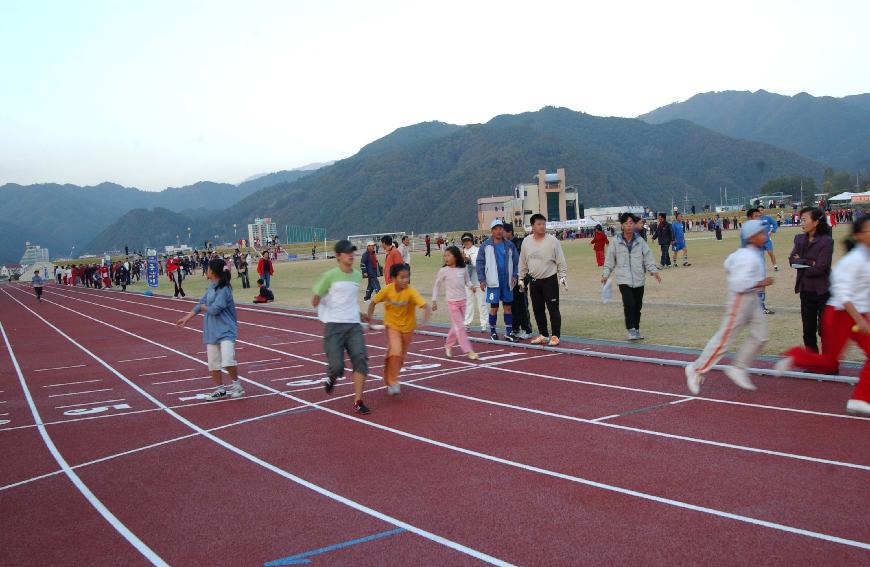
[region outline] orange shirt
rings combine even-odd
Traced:
[[[374,304],[384,303],[385,309],[384,323],[386,327],[405,333],[414,331],[416,325],[416,308],[426,304],[425,300],[416,289],[410,286],[401,291],[397,291],[394,284],[389,284],[380,290],[372,300]]]
[[[404,262],[402,255],[395,246],[386,254],[384,266],[384,272],[385,282],[388,284],[392,283],[393,279],[390,275],[390,269],[393,264],[403,264]]]

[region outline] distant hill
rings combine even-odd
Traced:
[[[82,252],[101,253],[108,250],[123,250],[126,245],[131,250],[144,251],[146,247],[162,248],[162,246],[175,243],[177,235],[185,245],[188,241],[187,227],[197,228],[196,235],[192,234],[192,242],[197,243],[202,236],[200,227],[189,217],[160,207],[150,210],[139,208],[127,212],[114,223],[105,229],[83,248]],[[198,240],[193,240],[194,235]]]
[[[12,183],[0,186],[0,198],[3,204],[4,223],[0,223],[0,262],[13,262],[19,259],[24,249],[24,242],[29,239],[49,249],[52,255],[67,255],[74,244],[78,253],[103,230],[128,211],[138,208],[150,209],[158,206],[175,212],[196,210],[202,215],[227,208],[242,199],[270,185],[291,182],[311,173],[310,171],[281,171],[264,175],[237,185],[204,181],[183,187],[166,189],[159,192],[150,192],[111,183],[103,183],[95,186],[81,187],[76,185],[40,184],[24,186]]]
[[[230,223],[259,216],[270,216],[278,223],[326,227],[331,236],[397,230],[421,232],[475,227],[477,197],[509,193],[516,183],[529,181],[539,169],[567,168],[567,183],[576,185],[586,206],[637,203],[664,208],[688,194],[692,203],[718,202],[720,186],[727,186],[731,195],[750,194],[771,179],[791,175],[822,178],[822,164],[768,144],[732,139],[682,119],[657,126],[635,119],[601,118],[562,108],[548,107],[536,112],[496,117],[486,124],[461,126],[430,122],[402,128],[362,149],[358,154],[292,183],[280,184],[257,192],[210,219],[210,231],[225,232]]]
[[[676,119],[685,119],[732,137],[765,142],[801,154],[826,165],[854,173],[861,169],[870,169],[870,94],[855,95],[843,98],[817,97],[804,93],[789,97],[761,90],[756,92],[727,91],[698,94],[683,102],[668,105],[638,117],[652,124],[660,124]]]

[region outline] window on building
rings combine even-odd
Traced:
[[[546,209],[547,209],[546,217],[549,222],[559,222],[560,218],[559,201],[560,197],[560,193],[547,193],[547,205]]]

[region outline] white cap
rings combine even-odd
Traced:
[[[373,240],[369,240],[366,242],[366,246],[375,246],[375,242]]]
[[[497,226],[503,226],[504,224],[502,220],[500,219],[494,219],[491,223],[491,229],[496,227]]]

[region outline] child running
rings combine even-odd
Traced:
[[[44,279],[40,275],[40,270],[35,270],[33,275],[31,279],[31,284],[35,293],[38,302],[41,302],[41,298],[44,284]]]
[[[367,318],[371,321],[377,303],[385,303],[384,324],[386,328],[387,348],[383,378],[389,395],[395,395],[400,393],[399,377],[416,324],[416,307],[421,308],[424,312],[424,321],[428,321],[430,316],[428,305],[418,291],[410,286],[410,266],[400,263],[391,265],[390,275],[392,282],[379,291],[369,304]]]
[[[328,374],[324,384],[327,395],[332,392],[337,381],[344,373],[344,352],[347,351],[352,363],[355,392],[354,409],[357,413],[367,414],[371,411],[362,401],[364,385],[368,372],[367,356],[357,299],[362,277],[361,273],[354,269],[354,253],[357,249],[349,240],[340,240],[335,245],[335,257],[339,265],[323,274],[313,288],[312,306],[318,309],[318,318],[325,323],[324,338],[324,350],[327,356],[328,366]]]
[[[244,391],[238,377],[234,346],[237,335],[237,320],[231,285],[232,272],[226,266],[223,260],[216,258],[209,262],[207,277],[210,283],[205,293],[191,312],[178,320],[176,324],[181,327],[198,314],[204,314],[203,331],[203,342],[206,344],[209,370],[216,389],[205,398],[209,400],[218,400],[225,397],[237,398],[243,395]],[[225,389],[222,378],[222,368],[229,374],[232,380],[229,390]]]
[[[751,220],[744,223],[741,229],[741,238],[745,245],[727,257],[724,266],[727,272],[729,292],[726,302],[726,315],[717,333],[710,339],[699,358],[685,367],[688,388],[695,396],[699,393],[704,374],[712,368],[728,351],[734,339],[744,327],[749,327],[749,335],[738,352],[733,366],[726,368],[725,373],[733,382],[743,389],[756,390],[746,371],[753,359],[761,350],[768,339],[768,326],[760,306],[758,291],[773,284],[773,279],[764,276],[764,246],[767,239],[766,226],[759,220]]]
[[[870,216],[865,215],[854,221],[852,235],[847,244],[849,251],[833,268],[831,276],[831,297],[823,311],[822,340],[822,353],[817,353],[805,347],[796,347],[787,351],[784,358],[774,366],[778,374],[797,366],[816,373],[836,373],[839,367],[839,357],[851,338],[870,358]],[[847,412],[870,416],[870,361],[866,361],[859,375],[859,381],[846,405]]]
[[[433,287],[432,298],[432,311],[437,311],[437,299],[441,286],[444,286],[447,303],[451,321],[451,328],[447,336],[445,346],[445,353],[447,357],[451,357],[454,340],[470,360],[477,360],[478,356],[472,349],[466,333],[465,325],[466,295],[466,290],[474,290],[463,256],[458,247],[450,245],[444,253],[444,260],[445,264],[437,273]]]

